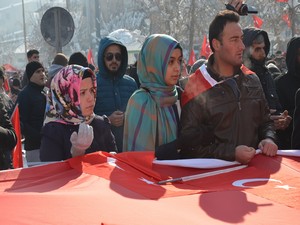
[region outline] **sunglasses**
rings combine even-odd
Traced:
[[[121,53],[114,53],[116,54],[111,53],[107,53],[105,56],[105,59],[108,61],[112,61],[114,57],[116,60],[117,61],[121,61],[122,55],[121,57]]]

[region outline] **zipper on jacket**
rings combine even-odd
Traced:
[[[240,98],[238,101],[238,107],[241,112],[242,107],[241,109],[241,107]]]
[[[241,109],[241,104],[240,100],[241,96],[240,91],[238,87],[237,83],[234,77],[230,78],[224,81],[229,85],[229,86],[233,92],[233,93],[236,98],[238,106],[239,111],[241,111],[242,107]]]

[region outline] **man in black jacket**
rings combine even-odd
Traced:
[[[300,37],[294,37],[288,42],[287,46],[286,61],[288,72],[280,76],[275,79],[275,83],[278,96],[282,107],[288,110],[290,116],[294,116],[295,104],[295,95],[297,91],[300,87]],[[285,145],[285,149],[291,148],[291,138],[293,127],[292,122],[287,129],[280,131],[280,137]]]
[[[43,89],[45,85],[46,81],[46,77],[43,65],[39,62],[33,61],[28,63],[26,67],[26,73],[28,77],[29,82],[27,86],[19,93],[17,101],[19,105],[21,126],[22,133],[25,137],[25,142],[26,158],[28,162],[39,162],[39,150],[41,142],[41,129],[43,125],[45,111],[46,101],[46,95]]]
[[[289,125],[292,119],[289,115],[287,110],[283,110],[278,97],[276,90],[275,84],[270,71],[266,65],[266,58],[269,52],[270,48],[270,43],[267,32],[260,29],[254,28],[247,28],[243,30],[244,36],[243,41],[245,45],[245,50],[243,56],[243,63],[258,76],[264,91],[265,96],[272,114],[271,118],[273,119],[278,138],[278,144],[281,149],[286,149],[291,147],[285,144],[281,137],[281,131],[285,130]]]

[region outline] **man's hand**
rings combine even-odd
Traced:
[[[285,130],[289,125],[292,119],[292,117],[288,115],[288,111],[286,109],[284,112],[279,115],[271,115],[270,119],[271,118],[274,122],[274,125],[276,130]]]
[[[236,161],[240,162],[242,164],[248,164],[253,157],[254,157],[256,152],[254,148],[253,147],[249,147],[244,145],[240,145],[235,148],[235,157]]]
[[[267,138],[267,139],[262,140],[259,144],[259,146],[258,146],[261,151],[262,149],[262,153],[268,156],[275,156],[277,153],[278,147],[274,142],[272,139]]]
[[[123,125],[124,119],[124,113],[121,111],[117,111],[119,110],[115,111],[108,117],[112,125],[118,127]]]

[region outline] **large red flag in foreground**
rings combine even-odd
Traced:
[[[195,225],[202,224],[247,224],[275,225],[284,224],[295,225],[299,223],[300,213],[300,157],[267,157],[263,155],[257,155],[246,168],[182,183],[169,183],[165,185],[158,185],[157,182],[164,179],[195,175],[216,171],[216,169],[205,169],[185,168],[153,164],[154,156],[153,152],[130,152],[113,155],[105,152],[94,153],[47,165],[23,169],[0,172],[1,223],[7,224],[120,224],[140,225],[183,224]]]
[[[208,39],[207,41],[207,37],[208,36],[204,35],[202,44],[200,56],[204,56],[207,59],[211,53],[212,52],[210,46]]]
[[[196,59],[195,53],[193,49],[192,48],[190,54],[188,64],[189,65],[191,66],[195,63]]]
[[[95,63],[93,57],[92,50],[93,49],[89,48],[87,56],[88,63],[94,66],[95,66]]]
[[[253,17],[254,27],[258,28],[262,28],[261,27],[263,24],[263,20],[259,17],[255,15],[254,16],[253,14],[252,19]]]
[[[22,168],[23,166],[22,153],[22,149],[21,138],[22,138],[20,125],[19,110],[18,105],[16,105],[16,106],[13,113],[11,117],[11,121],[13,126],[14,127],[17,138],[17,143],[15,147],[12,152],[13,166],[15,168]]]

